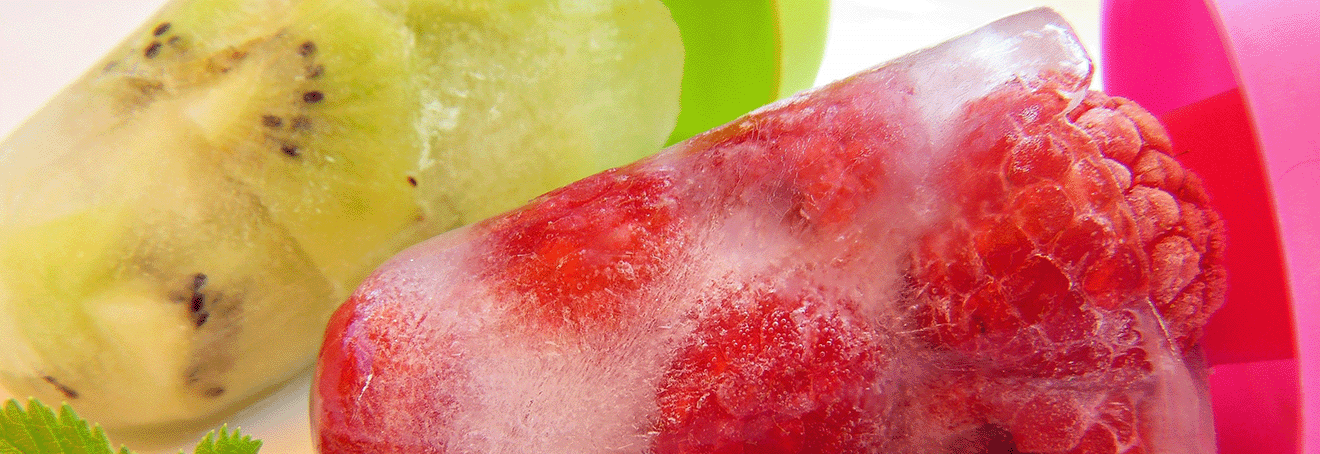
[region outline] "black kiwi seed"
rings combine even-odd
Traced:
[[[193,276],[192,291],[190,297],[190,305],[189,309],[196,327],[201,327],[206,321],[210,313],[204,309],[206,301],[205,294],[202,293],[202,289],[206,284],[207,278],[206,274],[198,273]]]
[[[310,129],[311,125],[311,120],[306,116],[300,116],[292,117],[290,126],[293,130],[297,131],[301,131],[305,130]]]
[[[417,180],[413,176],[409,176],[408,175],[407,180],[411,187],[416,187],[418,184]]]
[[[74,399],[79,397],[79,393],[73,389],[59,382],[53,376],[45,375],[40,378],[55,387],[68,399]]]
[[[281,151],[286,155],[290,157],[296,157],[300,156],[301,152],[298,146],[293,144],[285,144],[281,146]]]
[[[309,103],[316,103],[322,101],[324,98],[324,94],[319,91],[308,91],[303,94],[302,98],[304,102]]]
[[[147,59],[155,58],[160,52],[162,45],[159,41],[154,41],[144,50],[143,54]]]
[[[317,46],[311,41],[306,41],[299,46],[298,51],[299,55],[306,57],[314,54],[317,50]]]
[[[225,388],[217,386],[208,388],[203,391],[203,395],[207,397],[218,397],[224,394]]]
[[[156,26],[151,35],[158,37],[164,34],[170,30],[171,26],[171,22],[163,22]]]
[[[283,125],[283,121],[280,117],[272,115],[262,115],[262,124],[267,127],[272,128],[278,128]]]

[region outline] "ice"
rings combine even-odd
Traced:
[[[1065,23],[1048,9],[1011,17],[947,43],[763,109],[636,164],[589,177],[519,209],[418,245],[379,269],[337,313],[323,347],[313,411],[321,452],[669,453],[748,452],[890,453],[1009,452],[1069,453],[1214,452],[1198,339],[1200,326],[1222,299],[1222,235],[1198,182],[1166,155],[1170,144],[1145,113],[1126,101],[1087,91],[1091,65]]]

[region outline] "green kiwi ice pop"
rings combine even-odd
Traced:
[[[676,121],[683,54],[677,28],[659,0],[530,1],[526,0],[179,0],[170,4],[0,144],[0,339],[0,383],[13,394],[70,403],[83,415],[108,427],[161,427],[215,415],[276,386],[310,364],[330,313],[379,262],[417,241],[519,205],[539,194],[608,167],[621,165],[660,149]]]

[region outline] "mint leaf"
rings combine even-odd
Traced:
[[[0,454],[133,454],[127,448],[121,447],[117,453],[112,448],[110,442],[99,425],[93,426],[78,416],[68,404],[61,406],[58,417],[53,410],[35,399],[30,399],[25,410],[15,399],[8,399],[0,413]],[[237,429],[229,431],[227,427],[222,427],[217,435],[215,431],[209,432],[196,447],[193,454],[256,454],[262,443],[247,436],[241,435]]]
[[[107,437],[99,426],[91,427],[77,416],[67,404],[63,405],[58,416],[48,407],[34,399],[30,399],[26,410],[22,408],[16,400],[10,399],[5,404],[0,416],[0,454],[114,454]]]
[[[228,433],[227,426],[222,426],[217,436],[214,431],[207,434],[194,450],[194,454],[255,454],[261,446],[262,442],[258,440],[254,440],[249,436],[240,436],[238,429]]]

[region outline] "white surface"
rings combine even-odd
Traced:
[[[0,136],[6,136],[49,98],[83,72],[126,35],[148,18],[165,0],[0,0],[0,82]],[[1073,24],[1094,59],[1099,49],[1099,0],[833,0],[830,31],[818,83],[834,80],[908,52],[937,43],[1006,15],[1040,6],[1052,6]],[[306,374],[279,393],[235,415],[229,426],[236,426],[264,441],[263,454],[312,453],[307,415],[307,397],[310,381]],[[0,389],[0,398],[8,396]]]

